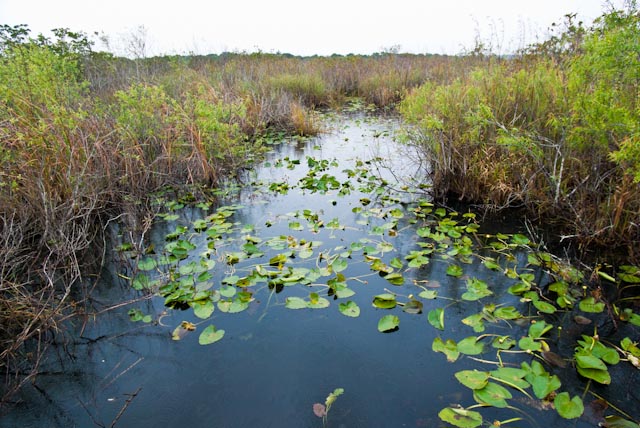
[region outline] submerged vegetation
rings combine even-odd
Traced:
[[[173,340],[181,340],[197,330],[198,342],[207,346],[224,339],[226,331],[208,322],[214,311],[232,315],[251,307],[257,287],[267,288],[270,298],[286,289],[303,292],[287,295],[282,304],[292,310],[336,308],[347,322],[366,310],[355,288],[373,276],[386,284],[366,302],[377,311],[398,311],[378,317],[377,330],[384,334],[399,330],[402,317],[422,314],[433,328],[444,333],[449,305],[492,299],[496,292],[484,279],[465,275],[469,264],[503,274],[512,282],[504,301],[485,302],[460,322],[477,335],[435,338],[431,348],[453,363],[463,354],[491,368],[458,371],[455,378],[472,392],[476,405],[441,409],[440,419],[457,427],[475,427],[483,424],[482,407],[513,408],[513,394],[538,406],[554,406],[561,418],[573,419],[582,416],[586,397],[592,381],[604,385],[611,383],[610,368],[626,361],[638,368],[640,353],[632,336],[609,338],[600,329],[610,321],[616,331],[637,331],[638,243],[640,239],[640,18],[634,2],[626,10],[607,12],[589,30],[569,19],[566,31],[509,59],[479,52],[459,57],[393,54],[300,58],[277,54],[228,54],[207,57],[119,58],[97,51],[83,34],[57,29],[53,38],[31,37],[26,26],[0,26],[0,366],[5,378],[4,400],[35,375],[43,352],[68,318],[92,311],[91,291],[107,250],[107,227],[118,222],[126,237],[117,249],[130,264],[122,275],[136,291],[163,297],[166,307],[192,310],[193,317],[171,327]],[[352,105],[399,111],[411,125],[406,135],[428,163],[429,180],[398,193],[373,172],[375,161],[363,160],[344,170],[336,159],[277,159],[275,167],[308,168],[298,182],[251,183],[270,196],[298,191],[337,197],[357,195],[357,227],[310,208],[287,213],[259,229],[234,220],[241,205],[215,206],[216,190],[262,160],[262,155],[285,136],[306,137],[323,131],[321,111]],[[605,246],[626,252],[627,264],[614,267],[599,264],[585,274],[521,234],[479,234],[480,227],[471,211],[464,214],[436,205],[452,195],[493,209],[523,207],[535,218],[555,225],[563,239],[575,241],[584,252]],[[465,289],[459,297],[437,292],[416,274],[434,261],[445,263],[446,275]],[[554,369],[571,363],[588,382],[582,391],[567,391]],[[145,236],[153,223],[162,221],[176,228],[166,235],[164,248],[148,248]],[[180,221],[179,210],[198,199],[208,215],[189,224]],[[326,425],[328,411],[342,390],[338,388],[312,410]],[[570,314],[576,325],[597,324],[579,335],[564,335],[561,326]],[[162,324],[156,315],[134,308],[129,311],[130,320]],[[394,243],[407,232],[414,247],[401,254]],[[358,229],[364,237],[330,242],[347,229]],[[266,236],[264,231],[284,220],[287,232]],[[521,324],[518,337],[495,328]],[[366,267],[367,274],[351,274],[353,266]],[[520,419],[512,417],[498,423],[502,426]],[[166,195],[187,195],[176,201]],[[206,249],[194,241],[203,237]]]

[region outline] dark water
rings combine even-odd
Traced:
[[[477,261],[464,267],[466,273],[461,279],[445,275],[448,263],[436,260],[419,269],[406,270],[404,286],[392,286],[354,252],[345,274],[355,295],[350,297],[362,310],[358,318],[348,318],[339,313],[337,300],[325,309],[292,310],[284,307],[287,296],[308,297],[309,287],[298,284],[273,294],[264,283],[256,285],[250,307],[241,313],[229,314],[216,310],[208,321],[197,319],[191,311],[165,309],[162,297],[154,297],[98,315],[95,319],[77,320],[75,332],[61,340],[42,367],[44,373],[17,398],[24,400],[0,419],[1,427],[305,427],[320,427],[324,424],[312,411],[313,403],[322,402],[336,387],[345,389],[329,411],[327,427],[421,427],[446,426],[437,416],[440,409],[457,403],[466,407],[475,404],[470,391],[458,383],[453,373],[465,369],[491,370],[496,367],[463,357],[453,364],[431,349],[434,338],[459,340],[475,333],[458,321],[482,309],[482,303],[426,299],[422,315],[373,308],[372,299],[386,289],[403,296],[421,292],[413,280],[439,292],[439,296],[459,300],[469,276],[482,279],[491,285],[493,301],[525,310],[518,298],[505,293],[514,280],[482,268]],[[280,146],[270,156],[267,165],[255,171],[238,196],[231,196],[223,203],[244,205],[231,218],[241,226],[253,226],[251,233],[265,239],[281,235],[321,242],[326,254],[338,254],[362,239],[374,246],[387,241],[392,248],[378,255],[387,261],[394,257],[401,259],[417,246],[413,226],[400,220],[398,236],[371,234],[372,227],[387,220],[352,211],[362,205],[360,192],[340,197],[335,190],[322,194],[296,188],[284,195],[266,191],[268,183],[285,181],[293,185],[307,173],[306,156],[339,162],[327,171],[342,182],[348,178],[342,170],[356,166],[356,162],[382,157],[386,165],[370,164],[370,168],[400,189],[419,170],[415,155],[391,138],[398,124],[392,119],[353,117],[332,121],[335,131],[319,139]],[[515,394],[510,402],[516,409],[480,409],[486,423],[518,417],[523,419],[507,426],[594,426],[594,420],[567,421],[550,410],[536,410],[536,405]],[[94,296],[97,308],[142,296],[117,275],[129,272],[116,262],[105,274]],[[327,221],[337,218],[346,229],[322,229],[317,233],[290,230],[289,223],[295,220],[294,212],[311,209]],[[206,346],[198,345],[198,330],[175,342],[170,332],[183,321],[193,322],[201,329],[211,323],[226,332],[222,341]],[[264,262],[280,251],[267,249],[262,259],[232,266],[224,264],[224,254],[238,249],[233,242],[218,249],[213,282],[218,282],[227,275],[245,272],[253,263]],[[165,235],[179,224],[187,225],[206,214],[198,209],[185,209],[178,220],[158,223],[151,232],[151,242],[162,249]],[[400,317],[399,330],[389,333],[377,332],[378,319],[390,312]],[[436,330],[427,322],[427,311],[446,306],[445,331]],[[526,333],[526,327],[504,323],[491,328],[490,332],[517,337]],[[133,307],[153,316],[153,323],[131,322],[126,312]],[[637,399],[631,389],[638,374],[632,373],[614,393]],[[275,167],[277,159],[301,159],[296,168]],[[191,239],[201,252],[207,249],[206,236],[194,234]],[[399,191],[397,207],[416,199],[414,194]],[[563,384],[563,389],[579,395],[584,384]],[[365,194],[376,208],[377,189]],[[476,357],[495,362],[494,351]],[[529,357],[518,356],[512,360],[518,364]],[[325,288],[313,289],[326,297]]]

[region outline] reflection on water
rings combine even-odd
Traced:
[[[0,420],[2,427],[89,427],[93,426],[142,427],[322,427],[322,421],[311,411],[314,403],[323,402],[328,393],[339,387],[346,391],[332,407],[327,421],[330,427],[420,427],[443,426],[437,411],[454,403],[474,404],[471,393],[454,379],[455,371],[478,368],[477,362],[466,358],[452,364],[431,349],[434,338],[459,340],[473,333],[458,321],[482,309],[482,304],[446,303],[445,332],[433,329],[424,313],[442,305],[441,301],[426,301],[422,315],[394,311],[400,318],[400,330],[382,335],[375,326],[385,311],[371,306],[372,298],[387,289],[404,296],[421,292],[416,282],[433,288],[443,297],[459,299],[469,276],[489,282],[496,301],[520,307],[519,299],[504,292],[512,283],[504,275],[481,268],[478,262],[465,267],[465,277],[455,278],[446,274],[448,264],[435,260],[425,266],[407,271],[405,285],[397,288],[371,270],[368,264],[354,257],[347,271],[355,301],[362,310],[358,318],[347,318],[339,312],[336,301],[327,309],[290,310],[284,307],[286,296],[307,296],[306,286],[287,287],[282,293],[272,293],[264,283],[257,286],[249,309],[235,315],[214,311],[210,321],[227,333],[221,341],[210,346],[199,346],[197,332],[177,341],[170,340],[172,330],[183,321],[202,323],[191,311],[166,310],[160,297],[138,301],[133,306],[154,317],[154,323],[130,322],[127,312],[132,306],[124,306],[87,320],[76,320],[75,336],[63,337],[50,355],[34,385],[23,390],[20,403]],[[391,136],[398,124],[392,119],[367,119],[356,117],[336,120],[335,131],[321,138],[277,147],[263,166],[251,174],[240,194],[223,203],[244,205],[232,216],[235,223],[254,226],[253,234],[264,238],[290,234],[291,213],[311,209],[327,220],[338,219],[345,229],[295,232],[297,239],[322,241],[324,248],[335,253],[362,239],[393,244],[383,259],[402,258],[416,248],[416,235],[410,222],[400,221],[397,236],[370,234],[373,227],[385,219],[363,217],[355,208],[362,206],[360,192],[338,197],[336,190],[324,194],[296,188],[283,195],[265,191],[265,184],[285,181],[294,186],[307,172],[306,158],[337,160],[338,166],[329,169],[339,182],[349,180],[344,170],[374,158],[384,158],[384,165],[370,163],[370,168],[398,189],[418,171],[407,148],[396,143]],[[139,296],[118,275],[121,267],[116,263],[107,270],[94,296],[97,306],[106,306]],[[523,401],[513,401],[523,419],[517,426],[563,426],[568,422],[549,411],[538,412]],[[197,209],[185,209],[180,220],[158,223],[150,233],[156,248],[164,247],[164,237],[179,224],[190,224],[204,213]],[[219,281],[232,270],[251,265],[250,260],[233,267],[220,262],[224,252],[235,250],[231,242],[227,248],[220,248],[213,281]],[[485,420],[514,418],[513,411],[486,409]],[[494,332],[517,335],[517,324],[501,324]],[[279,159],[301,160],[294,169],[276,165]],[[206,236],[192,238],[201,251],[207,248]],[[415,196],[400,191],[401,205]],[[379,196],[375,189],[369,195],[373,205]],[[579,421],[573,426],[591,426]],[[276,253],[267,251],[266,260]]]

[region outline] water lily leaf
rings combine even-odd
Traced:
[[[308,303],[308,307],[314,309],[322,309],[326,308],[330,306],[330,302],[326,298],[320,297],[316,297],[318,298],[311,297],[313,295],[317,293],[311,293],[310,295],[310,302]]]
[[[539,311],[544,313],[551,314],[555,313],[557,309],[556,308],[556,307],[549,303],[545,301],[541,300],[533,300],[532,303]]]
[[[536,397],[540,399],[545,399],[549,394],[561,387],[561,380],[555,375],[550,375],[538,361],[533,360],[530,367],[526,362],[521,363],[521,368],[527,372],[525,380],[529,382]]]
[[[456,427],[463,428],[475,428],[481,426],[483,422],[483,419],[481,414],[477,412],[464,409],[460,409],[448,407],[441,410],[438,415],[441,420]]]
[[[485,329],[485,325],[484,323],[485,319],[483,313],[478,313],[469,316],[461,320],[462,323],[469,326],[473,328],[473,330],[477,333],[483,332]]]
[[[344,271],[348,266],[348,261],[343,258],[338,257],[334,260],[331,265],[333,272],[337,272],[336,273]]]
[[[146,271],[150,271],[156,268],[157,264],[156,260],[150,257],[146,257],[140,260],[139,260],[137,265],[139,270]]]
[[[504,307],[500,307],[496,309],[493,313],[494,316],[501,319],[508,320],[516,319],[522,317],[522,315],[515,307],[511,306]]]
[[[374,297],[373,304],[376,307],[383,309],[391,309],[395,307],[397,303],[395,295],[387,293],[381,294]]]
[[[488,269],[492,270],[497,271],[501,270],[501,267],[494,259],[488,258],[483,261],[483,265]]]
[[[214,311],[214,303],[210,300],[201,301],[195,302],[193,304],[194,313],[198,318],[205,319],[209,318]]]
[[[444,308],[437,308],[432,310],[428,314],[428,320],[431,325],[437,329],[444,330]]]
[[[196,327],[193,323],[185,321],[182,321],[180,325],[177,326],[174,330],[172,334],[172,340],[173,340],[177,341],[182,339],[188,332],[193,331],[197,328]]]
[[[452,264],[453,265],[449,265],[446,271],[447,275],[455,277],[459,277],[463,275],[463,270],[460,266]]]
[[[457,345],[454,340],[449,339],[444,343],[440,337],[436,337],[432,344],[432,350],[435,352],[440,352],[444,353],[446,357],[448,362],[455,362],[461,353],[457,349]]]
[[[542,349],[542,345],[529,336],[525,336],[519,340],[518,345],[522,350],[536,351],[540,351]]]
[[[290,309],[303,309],[308,307],[307,304],[308,302],[301,298],[297,297],[288,297],[285,302],[285,307],[289,308]]]
[[[422,313],[423,306],[422,302],[421,302],[417,300],[413,299],[404,304],[403,311],[410,314],[418,314]]]
[[[352,301],[348,301],[339,304],[339,309],[342,314],[349,317],[358,317],[360,314],[360,309],[358,305],[354,302]]]
[[[225,334],[225,330],[216,330],[215,326],[209,325],[203,330],[199,336],[199,345],[206,345],[214,343],[222,339]]]
[[[236,296],[235,295],[237,291],[236,287],[231,286],[227,285],[222,285],[219,290],[220,295],[227,298],[232,298],[230,297]]]
[[[596,302],[594,297],[590,296],[580,301],[579,305],[579,309],[584,312],[593,313],[601,313],[604,309],[606,305],[602,302]]]
[[[482,298],[494,294],[488,288],[488,284],[481,280],[474,278],[470,278],[467,282],[467,291],[461,295],[461,299],[469,301],[474,301],[478,300]]]
[[[418,295],[419,297],[430,300],[435,299],[437,296],[437,291],[433,290],[422,290]]]
[[[455,376],[461,384],[473,390],[480,389],[484,388],[487,385],[489,377],[489,373],[476,370],[464,370],[456,373],[455,372]]]
[[[576,358],[576,362],[578,367],[587,369],[608,370],[604,362],[598,358],[592,355],[577,355]]]
[[[608,386],[611,382],[611,378],[608,370],[597,369],[581,367],[582,366],[578,365],[577,370],[580,375],[586,378],[591,379],[597,382]]]
[[[138,273],[134,278],[132,282],[132,287],[136,290],[140,290],[150,288],[151,281],[147,275],[142,273]]]
[[[401,274],[397,273],[390,273],[384,276],[384,278],[389,282],[394,285],[400,286],[404,284],[404,278]]]
[[[583,414],[584,410],[584,406],[582,401],[580,397],[576,396],[570,398],[569,392],[563,392],[555,396],[554,405],[557,411],[560,416],[566,419],[574,419],[579,417]]]
[[[493,382],[488,382],[484,388],[473,391],[474,400],[481,404],[488,404],[495,407],[502,408],[509,406],[506,400],[512,398],[511,393],[505,388]]]
[[[482,353],[484,349],[484,343],[478,342],[478,338],[474,336],[470,336],[458,342],[457,347],[458,351],[464,354],[469,355],[477,355]]]
[[[378,325],[378,331],[385,332],[393,330],[398,328],[400,321],[398,317],[394,315],[385,315],[379,320]]]
[[[335,295],[339,298],[347,298],[352,296],[356,294],[353,290],[345,286],[341,288],[339,288],[335,291]]]
[[[509,336],[500,336],[495,338],[492,342],[492,346],[497,349],[505,350],[510,349],[516,344],[516,341]]]
[[[403,267],[403,263],[402,262],[399,258],[395,257],[396,258],[391,259],[389,265],[394,268],[399,269],[400,269]]]
[[[530,386],[528,382],[523,378],[528,374],[526,370],[510,367],[502,367],[490,372],[491,377],[497,380],[502,381],[507,384],[511,386],[515,386],[522,389],[528,388]]]
[[[547,332],[553,328],[554,325],[548,324],[544,321],[533,322],[530,326],[529,331],[529,336],[534,339],[540,338]]]

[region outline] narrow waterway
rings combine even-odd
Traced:
[[[559,353],[562,343],[557,329],[541,331],[537,338],[529,328],[540,313],[521,297],[506,290],[524,282],[544,284],[549,275],[533,267],[526,251],[528,241],[520,234],[478,238],[474,216],[433,207],[415,187],[414,178],[424,175],[417,152],[395,140],[398,123],[395,119],[358,115],[335,117],[326,121],[332,130],[320,138],[276,144],[264,163],[248,175],[238,190],[226,192],[217,207],[183,206],[167,200],[161,216],[148,234],[146,256],[114,250],[111,263],[93,294],[95,307],[108,307],[129,299],[137,302],[76,322],[75,335],[61,339],[42,367],[42,374],[18,396],[23,401],[0,419],[2,427],[323,427],[431,427],[447,425],[438,415],[443,410],[477,405],[473,391],[460,383],[455,374],[465,370],[495,371],[500,363],[512,368],[540,360],[550,375],[557,373],[564,384],[557,390],[582,395],[586,382],[565,374],[574,368],[561,369],[532,356],[543,343]],[[587,410],[582,419],[565,420],[524,386],[509,389],[508,406],[473,406],[487,424],[517,418],[508,427],[593,426],[601,415]],[[634,387],[637,369],[612,387],[591,387],[600,396],[615,397],[623,405],[638,399]],[[329,393],[342,388],[323,420],[316,403],[324,405]],[[593,326],[571,325],[573,338],[593,333]],[[514,344],[500,353],[495,337]],[[516,346],[515,341],[529,336],[533,344]],[[585,404],[595,398],[585,392]]]

